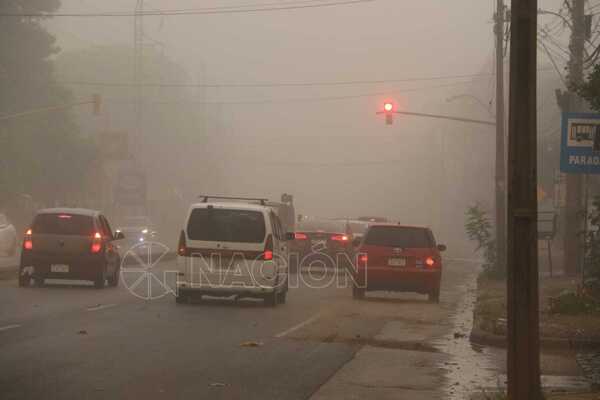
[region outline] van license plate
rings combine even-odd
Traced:
[[[56,273],[68,273],[69,271],[69,265],[59,264],[52,264],[51,267],[51,272]]]
[[[402,267],[406,266],[406,259],[404,258],[390,258],[388,261],[388,265],[391,266],[398,267]]]

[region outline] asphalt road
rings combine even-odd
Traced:
[[[351,312],[354,306],[349,289],[324,284],[324,279],[317,289],[302,282],[290,291],[287,304],[272,308],[264,306],[261,301],[208,300],[198,304],[176,305],[172,296],[155,291],[155,299],[145,300],[133,294],[122,284],[117,288],[95,289],[86,283],[65,285],[52,282],[41,288],[18,288],[15,280],[0,281],[0,390],[2,399],[96,399],[117,398],[140,399],[308,399],[354,356],[370,337],[374,337],[381,329],[384,322],[359,318]],[[429,309],[433,319],[444,318],[453,311],[450,305],[429,304],[423,296],[413,295],[414,300],[401,300],[397,303],[383,300],[381,305],[398,311],[398,307],[409,309],[416,318]],[[370,300],[360,306],[367,315],[377,308],[379,300]],[[254,342],[256,347],[241,346],[247,341]],[[161,269],[170,269],[167,261],[161,265]]]

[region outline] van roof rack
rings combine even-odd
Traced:
[[[226,200],[236,200],[256,202],[260,202],[260,204],[264,206],[268,201],[268,199],[264,198],[259,198],[237,197],[226,196],[210,195],[199,195],[198,197],[203,199],[202,201],[203,203],[207,203],[209,199]]]

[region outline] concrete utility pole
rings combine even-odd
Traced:
[[[537,231],[537,106],[536,92],[537,72],[536,68],[537,56],[537,0],[512,0],[511,13],[509,116],[508,157],[508,195],[507,266],[508,278],[507,283],[508,347],[507,352],[508,398],[512,400],[541,400],[540,371],[538,274]]]
[[[496,228],[497,259],[498,267],[504,270],[506,267],[506,196],[505,192],[506,188],[505,163],[505,127],[504,82],[504,33],[505,11],[504,0],[497,0],[497,10],[495,16],[496,54],[496,135],[495,183],[495,206]]]
[[[582,210],[582,195],[583,187],[581,174],[567,174],[566,179],[566,199],[564,241],[564,263],[565,273],[571,276],[577,274],[577,267],[581,265],[583,245],[580,233],[582,229],[582,219],[580,214]],[[583,64],[585,40],[585,0],[572,0],[570,6],[572,25],[572,32],[569,46],[570,54],[570,60],[568,64],[568,92],[561,96],[559,103],[563,112],[574,112],[581,111],[581,101],[577,95],[571,92],[573,86],[581,84],[583,80]]]
[[[142,90],[143,76],[144,37],[143,15],[144,11],[144,0],[137,0],[136,4],[134,20],[134,65],[135,99],[134,103],[135,111],[135,126],[134,143],[137,143],[137,147],[141,143],[142,135],[142,107],[143,94]]]

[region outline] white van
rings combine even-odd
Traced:
[[[205,197],[203,202],[191,205],[180,236],[178,250],[178,269],[176,303],[186,302],[192,297],[211,296],[240,298],[245,297],[262,298],[267,305],[274,306],[285,303],[288,289],[288,249],[287,240],[293,239],[294,233],[285,232],[277,215],[264,199],[226,198],[219,197],[215,199],[240,200],[254,203],[209,201],[212,197]]]

